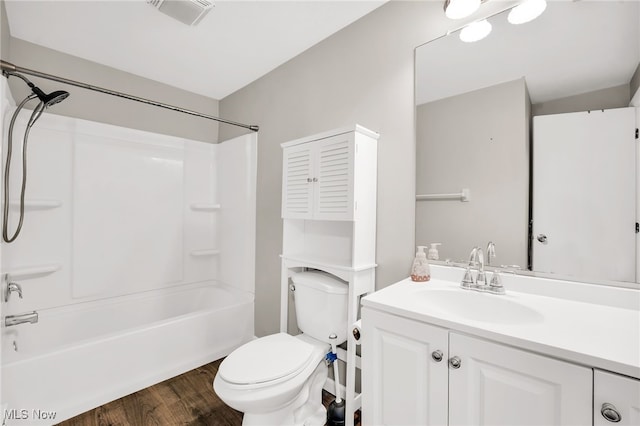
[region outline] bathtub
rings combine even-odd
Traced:
[[[8,425],[47,425],[57,423],[103,404],[225,356],[237,347],[252,339],[254,332],[254,303],[253,294],[237,290],[215,282],[206,282],[68,306],[39,311],[39,322],[35,324],[23,324],[3,329],[2,382],[5,407],[3,413]]]

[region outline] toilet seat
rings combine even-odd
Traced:
[[[218,373],[222,379],[230,385],[250,389],[273,385],[285,381],[299,374],[312,361],[317,363],[316,348],[311,344],[285,333],[279,333],[257,339],[248,343],[231,353],[220,366]]]

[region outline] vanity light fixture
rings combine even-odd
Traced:
[[[482,0],[446,0],[444,7],[445,14],[448,18],[453,19],[460,19],[469,16],[479,8]]]
[[[490,33],[492,29],[492,25],[485,19],[478,21],[474,22],[466,26],[461,30],[459,35],[460,39],[464,42],[473,42],[478,41],[486,37]]]
[[[546,0],[525,0],[524,2],[514,7],[509,13],[507,19],[510,24],[521,24],[529,22],[541,15],[546,8],[547,4]]]

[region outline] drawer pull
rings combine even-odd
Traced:
[[[607,421],[615,423],[620,422],[622,418],[619,412],[615,406],[609,403],[603,403],[601,410],[601,414]]]
[[[461,359],[457,356],[455,356],[449,359],[449,364],[451,368],[456,369],[460,368],[461,364]]]

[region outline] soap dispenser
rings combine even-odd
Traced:
[[[438,247],[442,243],[431,243],[430,246],[431,246],[428,252],[428,259],[431,260],[439,260],[439,256]]]
[[[411,271],[411,279],[416,282],[425,282],[430,280],[430,268],[425,251],[424,253],[425,246],[418,246],[418,250],[416,253],[413,263]]]

